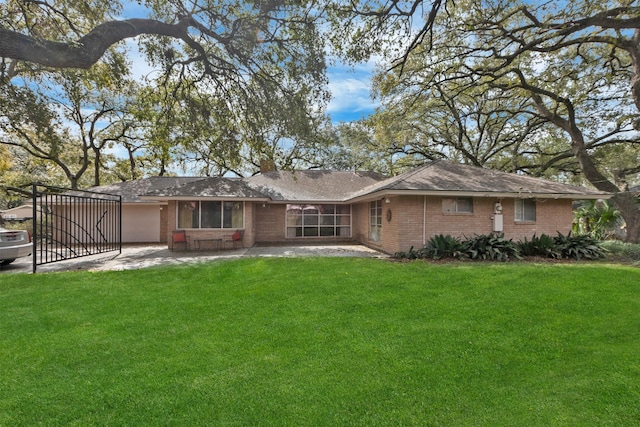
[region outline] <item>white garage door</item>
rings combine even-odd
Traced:
[[[156,205],[122,205],[122,243],[155,243],[160,242],[160,206]]]

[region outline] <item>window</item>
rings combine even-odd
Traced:
[[[244,206],[243,202],[221,201],[178,201],[178,228],[182,229],[187,228],[243,228],[243,216]]]
[[[461,197],[457,198],[446,198],[442,200],[442,209],[444,213],[473,213],[473,199],[470,197]]]
[[[305,237],[351,237],[351,209],[350,205],[297,205],[289,204],[286,208],[286,235],[288,238]]]
[[[515,221],[536,221],[536,204],[534,199],[515,199]]]
[[[370,217],[369,240],[376,242],[381,241],[382,221],[382,200],[378,200],[370,203]]]

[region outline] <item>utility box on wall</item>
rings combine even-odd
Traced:
[[[503,214],[501,213],[495,213],[493,216],[493,231],[496,232],[503,232]]]

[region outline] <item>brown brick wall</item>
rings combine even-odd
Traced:
[[[369,202],[352,205],[352,239],[391,254],[400,251],[407,251],[412,245],[415,249],[421,247],[433,236],[439,234],[448,234],[458,237],[471,236],[475,234],[487,234],[493,231],[493,220],[494,204],[499,200],[492,198],[473,198],[473,214],[451,214],[442,212],[442,197],[426,197],[426,205],[424,196],[390,196],[390,203],[382,202],[383,212],[382,240],[378,242],[369,241]],[[529,223],[516,222],[514,218],[515,212],[515,199],[502,199],[505,237],[517,240],[537,234],[555,235],[558,231],[566,235],[571,229],[573,217],[571,200],[537,200],[536,205],[536,221]],[[294,239],[286,239],[285,213],[286,204],[266,204],[245,202],[245,226],[243,246],[248,248],[256,243],[303,243],[331,240],[326,238]],[[171,247],[171,233],[176,227],[176,202],[171,200],[165,208],[167,221],[165,229],[166,240]],[[187,230],[187,235],[193,240],[197,238],[222,238],[233,230],[210,230]],[[387,210],[391,210],[391,221],[387,220]],[[426,230],[424,227],[426,213]],[[338,239],[344,241],[350,239]]]
[[[420,196],[404,196],[400,197],[390,197],[390,203],[383,203],[383,226],[381,243],[368,241],[369,203],[357,204],[358,215],[354,215],[354,229],[361,230],[358,239],[363,243],[389,253],[408,250],[411,246],[419,248],[434,235],[442,234],[460,237],[491,233],[493,229],[493,220],[494,206],[498,199],[490,198],[473,198],[473,214],[451,214],[442,212],[442,197],[428,197]],[[558,231],[565,234],[570,232],[573,219],[571,200],[537,200],[536,205],[536,221],[529,223],[515,221],[515,199],[503,199],[501,202],[503,209],[504,236],[515,241],[537,234],[555,235]],[[387,210],[391,210],[392,214],[391,222],[386,220]],[[423,225],[426,217],[426,230]]]
[[[285,219],[286,205],[282,204],[267,204],[263,207],[260,203],[255,210],[255,222],[256,226],[255,233],[255,243],[282,242],[285,240]]]

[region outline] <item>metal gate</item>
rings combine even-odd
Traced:
[[[121,221],[122,217],[121,196],[110,194],[61,188],[33,184],[33,272],[36,272],[37,266],[76,258],[117,251],[122,252],[122,232]]]

